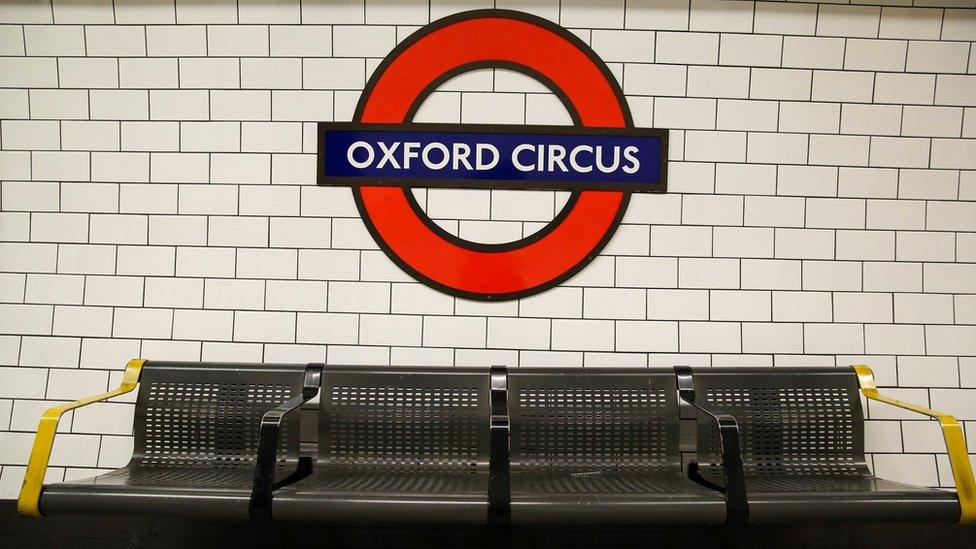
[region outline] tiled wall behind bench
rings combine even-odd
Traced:
[[[973,0],[874,2],[901,6],[695,0],[444,0],[54,0],[12,0],[0,4],[0,498],[17,493],[39,413],[53,403],[104,390],[116,383],[127,358],[453,365],[839,365],[868,361],[890,394],[957,413],[965,421],[972,451],[976,452],[976,16]],[[519,301],[485,304],[440,295],[406,276],[378,250],[359,217],[348,189],[314,187],[314,121],[349,120],[367,77],[389,50],[417,27],[454,11],[494,5],[537,13],[573,30],[606,60],[624,88],[638,125],[671,129],[670,193],[635,196],[615,239],[583,273],[554,290]],[[512,72],[484,70],[449,81],[426,101],[418,119],[453,122],[567,123],[566,110],[542,86]],[[430,216],[450,231],[472,240],[506,241],[531,233],[554,217],[566,195],[551,192],[417,191]],[[875,470],[891,478],[944,487],[952,482],[937,425],[872,407],[868,442]],[[63,422],[51,478],[75,478],[125,463],[131,450],[131,403],[93,405]]]

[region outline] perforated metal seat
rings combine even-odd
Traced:
[[[262,414],[301,391],[305,365],[285,365],[190,363],[147,361],[142,369],[134,421],[134,448],[132,460],[124,468],[87,479],[49,485],[43,488],[39,506],[44,514],[71,513],[182,515],[247,518]],[[286,472],[297,467],[299,452],[298,416],[283,425],[278,467]]]
[[[318,457],[310,477],[273,492],[272,515],[277,520],[402,521],[430,523],[485,523],[488,514],[490,389],[489,369],[325,367],[319,406]]]
[[[604,523],[629,524],[670,523],[722,523],[725,519],[724,496],[690,481],[682,471],[678,440],[679,426],[674,372],[670,370],[626,369],[600,370],[520,368],[509,372],[509,407],[511,418],[511,519],[513,523]]]
[[[863,421],[857,376],[847,368],[697,368],[693,377],[698,398],[735,417],[739,427],[750,522],[765,523],[802,521],[957,521],[960,515],[959,499],[953,492],[907,485],[878,478],[871,474],[865,461]],[[709,418],[700,418],[698,429],[698,458],[705,481],[721,485],[719,437]]]

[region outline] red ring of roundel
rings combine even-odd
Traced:
[[[357,107],[355,120],[361,123],[399,124],[407,122],[421,102],[446,76],[481,67],[502,66],[545,78],[580,125],[588,127],[623,128],[634,127],[623,94],[607,67],[586,44],[569,32],[548,21],[522,13],[503,10],[477,10],[442,19],[418,31],[394,50],[375,71]],[[408,187],[364,185],[352,188],[360,213],[374,239],[397,265],[419,281],[446,293],[469,299],[488,300],[516,299],[544,291],[572,277],[594,259],[613,235],[626,208],[631,193],[618,191],[581,190],[550,226],[533,236],[503,248],[480,247],[477,243],[445,238],[411,204]]]

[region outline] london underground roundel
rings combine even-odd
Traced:
[[[397,47],[379,66],[364,90],[352,123],[319,123],[318,184],[351,186],[362,218],[375,240],[398,266],[421,282],[444,292],[469,299],[504,300],[528,296],[558,285],[584,268],[610,240],[621,220],[632,192],[665,192],[666,186],[667,132],[660,130],[635,128],[625,99],[609,69],[586,44],[569,32],[548,21],[522,13],[502,10],[478,10],[444,18],[419,30]],[[460,73],[483,68],[501,68],[521,72],[543,83],[560,98],[573,120],[573,126],[452,125],[411,123],[423,100],[441,84]],[[442,187],[570,190],[572,194],[561,212],[547,226],[529,237],[503,244],[483,244],[460,239],[434,224],[415,200],[410,189],[414,187]]]

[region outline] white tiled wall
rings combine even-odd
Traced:
[[[976,11],[973,0],[855,2],[867,5],[699,0],[524,0],[53,0],[8,0],[0,6],[0,498],[16,495],[38,416],[51,403],[101,391],[116,383],[125,360],[137,356],[161,359],[458,365],[845,365],[857,360],[872,364],[888,393],[959,414],[976,453]],[[635,196],[615,239],[589,267],[563,286],[520,301],[486,304],[451,298],[412,281],[390,262],[367,234],[347,188],[314,187],[315,121],[349,120],[367,77],[394,45],[417,27],[452,12],[493,5],[533,12],[573,30],[608,62],[628,97],[637,124],[671,129],[670,193]],[[565,109],[545,88],[518,74],[487,70],[460,76],[429,97],[417,119],[450,122],[569,123]],[[417,190],[419,200],[438,223],[466,239],[505,242],[538,230],[561,209],[565,192]],[[873,406],[867,442],[876,471],[891,478],[947,487],[952,481],[936,424]],[[64,420],[50,477],[73,478],[125,463],[131,450],[131,403],[94,405]]]

